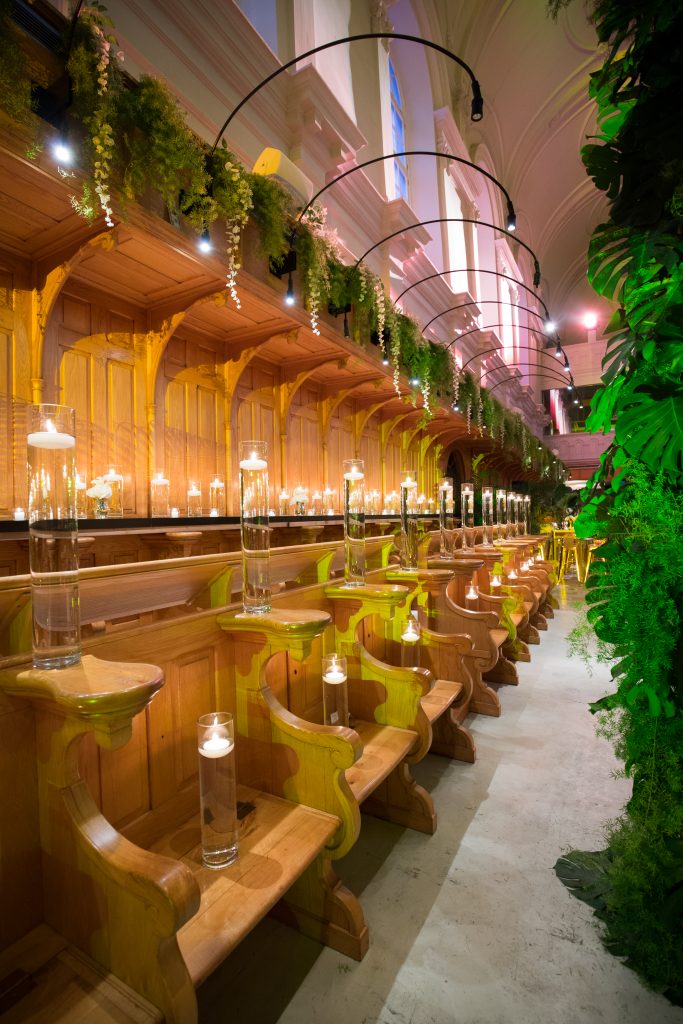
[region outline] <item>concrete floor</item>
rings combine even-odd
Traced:
[[[563,596],[564,606],[532,652],[532,663],[519,666],[520,686],[501,688],[501,718],[473,717],[472,726],[478,749],[477,764],[468,765],[429,755],[414,771],[420,782],[433,794],[439,818],[436,835],[429,837],[365,817],[359,841],[350,855],[339,863],[338,873],[360,898],[370,930],[370,950],[362,963],[356,963],[270,920],[264,921],[206,984],[200,995],[201,1024],[478,1024],[683,1024],[683,1012],[644,988],[634,974],[603,949],[590,909],[572,897],[553,874],[554,861],[568,848],[600,849],[604,822],[619,813],[628,795],[627,783],[610,777],[617,764],[606,741],[597,738],[587,704],[610,688],[609,672],[598,668],[591,678],[578,660],[567,660],[565,639],[583,592],[574,582]]]

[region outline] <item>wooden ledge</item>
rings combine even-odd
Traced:
[[[52,701],[72,716],[88,719],[112,719],[131,718],[144,708],[163,684],[163,672],[158,666],[140,663],[109,662],[85,654],[79,663],[60,669],[42,669],[25,666],[0,669],[0,688],[14,696]]]
[[[407,580],[421,582],[428,582],[449,581],[452,575],[452,571],[449,565],[432,564],[434,560],[430,559],[427,568],[421,567],[413,569],[389,569],[386,574],[387,579],[399,579],[403,578]]]
[[[324,588],[324,595],[331,600],[354,601],[369,605],[394,607],[402,603],[409,592],[409,587],[390,584],[364,584],[360,586],[350,586],[343,584],[330,584]]]
[[[265,614],[233,613],[225,613],[217,616],[218,625],[226,632],[261,633],[276,637],[289,637],[304,640],[311,640],[318,636],[332,620],[328,612],[312,610],[273,609]]]

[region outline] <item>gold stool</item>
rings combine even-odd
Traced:
[[[560,551],[558,578],[559,582],[562,582],[569,567],[573,563],[576,567],[578,577],[579,573],[579,569],[577,557],[577,546],[578,540],[573,533],[559,537]]]

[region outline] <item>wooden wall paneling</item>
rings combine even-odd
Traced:
[[[118,751],[100,750],[101,798],[99,805],[105,817],[117,828],[121,828],[147,811],[150,805],[149,782],[147,765],[148,751],[148,719],[146,714],[139,714],[132,720],[132,736],[128,743]],[[94,797],[95,792],[87,779]]]
[[[108,361],[108,409],[109,429],[108,433],[109,465],[105,464],[102,469],[105,473],[109,466],[115,467],[123,477],[123,515],[135,515],[137,511],[136,504],[137,490],[136,486],[137,466],[135,437],[136,433],[135,371],[134,364],[113,359]]]
[[[2,898],[0,917],[0,950],[6,948],[41,922],[43,918],[43,902],[36,763],[36,752],[33,710],[27,702],[16,700],[0,695],[0,748],[3,760],[12,769],[0,771],[0,891]]]
[[[172,378],[167,380],[165,391],[164,410],[164,447],[162,465],[157,465],[157,470],[163,472],[170,482],[170,505],[177,507],[184,513],[187,503],[186,493],[187,489],[185,474],[185,442],[187,430],[185,398],[185,388],[182,382]]]
[[[0,438],[6,439],[0,446],[0,516],[11,518],[13,509],[19,505],[26,507],[27,497],[19,500],[18,480],[14,477],[14,406],[13,397],[14,359],[13,332],[0,325]],[[26,485],[23,493],[27,495]]]
[[[233,514],[239,514],[239,446],[242,441],[253,440],[264,440],[268,445],[269,488],[272,507],[277,507],[277,494],[280,488],[281,473],[279,420],[276,414],[276,371],[260,364],[245,367],[238,383],[233,404],[233,436],[235,468],[228,497],[232,502]]]

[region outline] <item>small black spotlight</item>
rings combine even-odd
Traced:
[[[294,292],[292,274],[291,269],[288,273],[288,283],[285,298],[285,304],[289,306],[293,306],[295,302],[295,296]]]
[[[206,254],[210,253],[213,248],[208,228],[206,228],[201,232],[198,244],[198,248],[201,253]]]
[[[555,357],[561,359],[564,354],[562,348],[559,337],[556,342]]]
[[[483,99],[478,81],[475,78],[472,82],[471,120],[477,122],[481,120],[483,116]]]
[[[507,217],[507,230],[513,233],[516,229],[517,224],[516,221],[516,216],[514,208],[511,200],[508,200]]]

